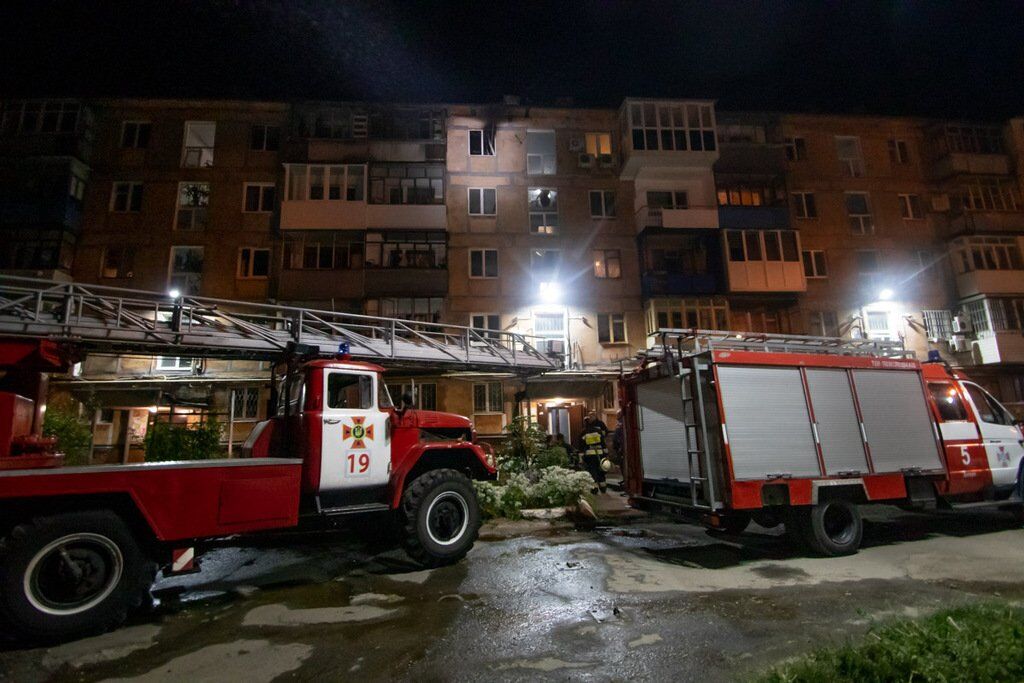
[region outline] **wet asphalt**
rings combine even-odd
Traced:
[[[411,566],[399,550],[344,534],[264,539],[258,547],[220,548],[206,555],[201,574],[158,581],[155,591],[160,604],[116,632],[48,648],[25,649],[8,642],[0,652],[0,679],[21,682],[135,680],[156,681],[391,680],[443,681],[564,680],[636,680],[711,681],[745,679],[784,659],[825,644],[860,638],[871,624],[894,616],[914,616],[952,604],[981,600],[1024,601],[1024,532],[1005,514],[994,512],[923,515],[876,507],[867,513],[864,547],[856,557],[829,559],[806,557],[775,531],[755,527],[741,536],[715,535],[699,527],[654,517],[585,531],[550,522],[489,523],[466,561],[426,572]]]

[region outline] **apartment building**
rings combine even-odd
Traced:
[[[6,273],[257,302],[262,301],[522,333],[563,358],[566,370],[540,378],[393,370],[392,394],[412,393],[417,406],[471,415],[481,435],[497,436],[515,413],[528,413],[550,431],[575,436],[586,412],[597,411],[614,424],[616,376],[659,327],[688,327],[904,340],[921,358],[931,349],[975,375],[1009,404],[1024,408],[1024,261],[1021,257],[1024,118],[998,126],[901,118],[717,111],[713,101],[628,98],[616,110],[532,105],[510,97],[501,103],[397,105],[327,102],[292,103],[176,100],[6,101],[0,127],[0,269]],[[214,415],[231,425],[227,441],[237,445],[265,412],[267,369],[258,363],[96,356],[57,387],[90,408],[98,449],[111,459],[135,458],[152,420],[195,421]]]

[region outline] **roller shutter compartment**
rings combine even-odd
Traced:
[[[689,484],[690,476],[687,459],[687,450],[680,378],[669,377],[641,384],[637,388],[637,401],[639,408],[641,429],[639,433],[644,479],[672,479]]]
[[[865,451],[847,371],[842,369],[822,369],[808,368],[806,372],[807,383],[827,475],[835,475],[841,472],[858,472],[865,473],[869,471]]]
[[[874,471],[878,473],[900,471],[906,468],[939,469],[943,467],[939,454],[933,425],[924,396],[919,373],[912,371],[880,370],[854,370],[853,375]]]

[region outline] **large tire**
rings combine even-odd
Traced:
[[[863,535],[863,521],[856,505],[845,500],[837,499],[824,501],[808,509],[799,522],[807,545],[815,554],[832,557],[855,554],[860,546]]]
[[[402,499],[402,511],[404,518],[404,546],[411,558],[421,565],[433,567],[454,563],[463,558],[473,545],[478,535],[481,520],[478,502],[471,481],[464,475],[452,469],[430,470],[418,477],[408,485]]]
[[[123,623],[130,610],[148,601],[155,565],[144,557],[130,530],[117,515],[109,511],[86,511],[37,518],[14,527],[2,543],[0,554],[0,616],[20,638],[33,641],[52,642],[104,632]]]
[[[743,533],[748,527],[752,520],[751,514],[742,512],[736,512],[721,517],[720,526],[714,529],[719,532],[736,535]]]

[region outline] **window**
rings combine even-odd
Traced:
[[[803,191],[801,192],[795,192],[791,193],[796,217],[799,219],[813,219],[818,217],[814,193]]]
[[[531,270],[535,278],[542,281],[551,281],[557,279],[558,272],[561,264],[561,254],[560,250],[548,249],[531,250]]]
[[[531,232],[537,234],[555,234],[558,230],[558,190],[547,188],[528,188],[529,217]]]
[[[828,276],[826,259],[824,250],[803,250],[802,256],[805,278],[827,278]]]
[[[469,200],[469,215],[474,216],[494,216],[496,213],[496,189],[492,188],[469,188],[468,192]]]
[[[414,383],[403,383],[390,385],[388,389],[393,396],[399,398],[409,393],[413,399],[412,404],[414,408],[421,410],[437,410],[437,384],[428,382],[416,382]]]
[[[117,213],[140,212],[142,207],[143,184],[140,182],[121,181],[123,182],[115,182],[113,186],[110,204],[110,211]]]
[[[172,357],[158,356],[156,360],[156,367],[158,370],[181,371],[190,371],[192,368],[192,359],[187,357]]]
[[[594,265],[593,269],[594,277],[601,279],[616,279],[621,278],[621,259],[620,250],[593,250],[593,257]]]
[[[195,295],[200,293],[203,265],[203,247],[187,246],[175,246],[171,248],[170,269],[168,285],[168,290],[175,289],[186,295]]]
[[[77,102],[63,101],[25,101],[7,103],[0,127],[3,131],[25,135],[37,133],[67,133],[76,131],[80,107]]]
[[[717,200],[719,206],[741,206],[754,207],[775,205],[785,201],[785,193],[780,183],[741,183],[725,182],[717,187]]]
[[[864,175],[864,167],[859,137],[849,136],[836,136],[837,153],[841,168],[843,173],[851,177],[860,177]]]
[[[276,188],[274,184],[266,183],[246,183],[244,187],[244,202],[243,211],[251,213],[271,213],[274,209],[276,194]]]
[[[278,151],[280,144],[280,126],[257,124],[251,127],[250,144],[250,150],[255,151]]]
[[[592,218],[606,218],[615,216],[615,193],[611,191],[592,190],[589,192],[590,206],[590,213]]]
[[[128,279],[133,277],[134,253],[134,247],[126,246],[106,246],[103,252],[101,270],[101,277],[109,279]]]
[[[1002,133],[998,127],[978,126],[946,126],[937,141],[940,151],[948,153],[999,154],[1004,152],[1003,148]]]
[[[678,248],[652,248],[649,253],[647,264],[649,269],[654,272],[676,274],[706,274],[708,270],[708,248],[704,240],[695,237],[682,235],[677,237],[673,236],[673,241],[681,243]]]
[[[686,191],[648,191],[646,194],[648,209],[651,212],[659,216],[662,209],[688,209],[688,196]]]
[[[995,399],[978,385],[964,381],[962,385],[968,393],[981,421],[992,424],[1005,425],[1014,425],[1015,421],[1012,415]]]
[[[474,413],[494,413],[503,411],[503,397],[502,386],[500,382],[489,382],[485,383],[478,383],[473,385],[474,409]]]
[[[549,339],[564,339],[566,330],[566,323],[565,316],[561,313],[534,313],[534,333],[538,336]]]
[[[919,196],[915,194],[899,194],[898,199],[900,204],[901,216],[905,219],[919,220],[923,218],[923,213],[921,201]]]
[[[494,278],[498,277],[498,250],[494,249],[472,249],[469,251],[470,267],[470,278]]]
[[[402,230],[390,230],[386,231],[370,231],[366,232],[365,267],[396,268],[442,269],[447,267],[447,252],[446,235],[444,231]]]
[[[362,165],[324,165],[286,164],[286,188],[285,195],[289,201],[321,200],[334,201],[364,201],[365,193],[366,167]]]
[[[175,221],[175,229],[183,231],[205,230],[207,223],[207,214],[210,192],[210,183],[179,183],[179,196]]]
[[[954,256],[954,266],[958,273],[964,273],[979,270],[1020,270],[1024,269],[1020,248],[1016,237],[975,237],[960,237],[953,241]]]
[[[69,179],[69,196],[81,203],[84,198],[84,194],[86,185],[84,180],[76,175],[72,174]]]
[[[527,161],[527,174],[532,175],[548,175],[556,173],[556,139],[554,131],[528,131],[526,143]]]
[[[1024,299],[1018,298],[987,298],[967,303],[965,307],[971,317],[976,331],[981,332],[992,332],[1011,331],[1018,332],[1024,330]]]
[[[364,264],[364,246],[362,236],[348,231],[331,232],[318,230],[306,232],[296,231],[284,231],[283,240],[283,268],[294,270],[337,270],[362,268]]]
[[[475,313],[470,315],[470,327],[480,330],[486,330],[494,332],[501,332],[500,315],[496,313]],[[482,335],[485,339],[498,340],[500,335],[483,333]],[[476,340],[475,345],[482,345],[482,342]]]
[[[988,179],[982,178],[973,181],[961,187],[957,199],[964,211],[1018,211],[1020,206],[1016,184],[1010,179]]]
[[[445,169],[443,164],[412,163],[373,163],[369,169],[370,203],[377,204],[406,205],[420,205],[443,204],[445,196]]]
[[[725,231],[729,260],[734,262],[753,261],[776,261],[797,262],[801,259],[795,231],[787,230],[728,230]]]
[[[890,314],[886,311],[867,311],[866,316],[867,328],[869,335],[887,335],[890,331]]]
[[[182,166],[189,168],[208,167],[213,166],[216,128],[215,122],[203,122],[191,121],[185,123],[182,162]]]
[[[809,334],[816,336],[835,337],[839,337],[840,333],[837,314],[833,311],[810,311],[808,320],[810,329]]]
[[[805,137],[788,137],[784,139],[784,143],[787,160],[792,161],[802,161],[807,159],[807,150]]]
[[[909,157],[907,143],[905,140],[897,139],[890,139],[888,142],[888,148],[890,160],[893,166],[909,164]]]
[[[122,125],[120,147],[126,149],[143,149],[148,147],[151,131],[151,123],[147,121],[125,121]]]
[[[257,387],[242,387],[231,389],[231,396],[233,415],[234,420],[255,420],[259,418],[260,394],[260,389]]]
[[[715,330],[729,330],[729,311],[726,299],[715,298],[681,299],[659,299],[652,302],[648,315],[648,332],[653,332],[661,328],[689,328]]]
[[[585,149],[587,154],[596,158],[604,156],[609,156],[612,154],[611,143],[611,136],[609,133],[591,132],[585,134]]]
[[[874,226],[871,213],[868,194],[859,192],[847,192],[845,195],[845,201],[851,232],[855,235],[868,235],[874,233]]]
[[[495,153],[495,132],[494,128],[486,128],[484,129],[474,129],[469,131],[469,152],[470,156],[493,156]]]
[[[597,313],[598,341],[602,344],[621,344],[627,342],[624,314],[618,313]]]
[[[968,419],[966,410],[955,388],[951,383],[928,383],[928,389],[937,408],[942,422],[957,421],[964,421]]]
[[[952,312],[948,310],[923,310],[922,315],[927,334],[929,340],[935,342],[947,340],[953,336],[953,329]]]
[[[269,276],[270,249],[265,248],[247,247],[239,248],[236,276],[239,279],[264,279]]]
[[[685,103],[630,102],[628,111],[633,150],[666,151],[712,151],[716,149],[716,134],[712,106],[708,104]]]
[[[718,127],[718,139],[720,143],[735,144],[765,144],[767,137],[766,131],[764,125],[735,123],[729,124],[724,124],[720,121]]]
[[[429,323],[435,323],[439,321],[444,299],[440,297],[391,297],[387,298],[370,299],[365,302],[365,314]]]
[[[329,374],[327,385],[327,407],[333,409],[367,410],[373,407],[372,380],[369,375],[353,375],[334,372]]]
[[[880,269],[878,252],[874,250],[859,250],[855,252],[858,272],[862,274],[871,274],[879,272]]]

